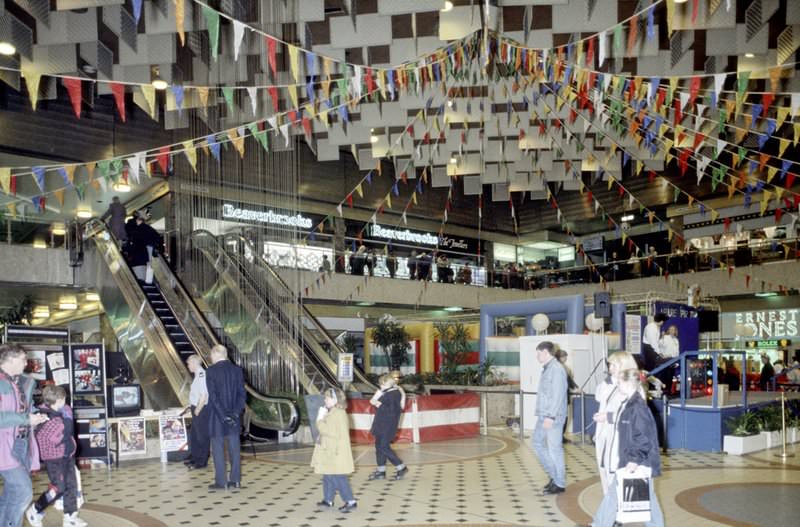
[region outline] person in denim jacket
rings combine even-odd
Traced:
[[[538,388],[535,412],[537,421],[533,436],[533,448],[544,470],[551,479],[542,491],[543,495],[564,493],[566,485],[566,475],[562,437],[562,429],[567,417],[567,398],[568,382],[566,370],[556,358],[557,348],[552,342],[544,341],[537,346],[537,359],[543,368]]]

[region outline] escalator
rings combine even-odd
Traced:
[[[154,279],[152,284],[140,284],[128,266],[117,244],[101,222],[92,219],[86,226],[87,237],[94,243],[89,244],[83,266],[77,271],[84,274],[84,282],[95,285],[104,309],[121,349],[125,354],[152,408],[156,410],[187,406],[192,377],[185,365],[186,358],[197,353],[206,364],[210,364],[210,349],[221,341],[161,256],[155,256],[152,261]],[[265,396],[247,384],[248,406],[244,421],[251,425],[250,432],[261,437],[274,437],[276,431],[287,435],[295,432],[299,425],[299,410],[296,403],[289,397]],[[246,380],[252,373],[245,369]]]
[[[207,231],[199,230],[192,234],[186,253],[190,269],[186,280],[220,320],[226,334],[232,338],[240,349],[264,349],[241,359],[262,362],[279,358],[281,363],[299,382],[306,393],[313,394],[321,392],[325,387],[338,385],[336,356],[341,351],[324,329],[299,300],[297,296],[246,239],[236,233],[218,237]],[[364,392],[374,392],[377,388],[369,382],[362,372],[355,370],[351,389]],[[267,380],[269,392],[285,390],[286,378],[273,376]]]

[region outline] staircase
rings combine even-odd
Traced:
[[[170,340],[184,363],[189,356],[196,353],[183,329],[179,323],[173,312],[170,308],[157,284],[155,282],[151,284],[141,284],[142,289],[150,305],[153,309],[165,328]]]

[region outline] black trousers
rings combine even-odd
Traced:
[[[657,365],[659,356],[658,354],[651,345],[642,343],[642,350],[643,368],[648,372],[653,370]]]
[[[64,458],[65,459],[49,460],[44,462],[50,480],[50,484],[45,492],[40,495],[35,504],[35,507],[38,512],[44,511],[47,507],[58,499],[63,497],[64,511],[65,514],[70,514],[77,511],[77,480],[75,470],[75,461],[74,457]],[[51,490],[55,492],[51,494]]]
[[[189,437],[189,444],[191,460],[196,467],[205,467],[208,463],[210,446],[209,429],[209,421],[210,409],[206,405],[199,414],[196,414],[196,407],[191,407],[193,419]]]
[[[375,437],[376,461],[378,467],[385,467],[387,459],[395,466],[403,464],[402,460],[396,454],[391,447],[391,437],[381,435]]]

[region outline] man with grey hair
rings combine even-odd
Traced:
[[[21,525],[24,512],[32,498],[31,470],[40,470],[37,442],[32,437],[33,428],[49,419],[46,415],[32,412],[32,394],[35,383],[32,379],[22,374],[27,364],[26,351],[17,345],[2,345],[0,349],[0,475],[3,481],[3,490],[0,496],[0,526],[8,526],[17,527]]]
[[[241,473],[240,460],[240,446],[241,416],[246,403],[245,385],[242,369],[231,363],[228,359],[227,349],[221,345],[215,345],[211,350],[212,365],[206,371],[206,382],[208,391],[209,419],[209,434],[211,438],[211,447],[215,468],[215,481],[208,489],[212,491],[223,489],[240,488]],[[225,442],[231,466],[230,475],[226,479]]]
[[[192,422],[189,439],[190,457],[186,462],[190,469],[197,469],[206,467],[209,459],[209,415],[210,411],[207,407],[208,399],[208,394],[206,382],[206,373],[200,356],[195,354],[187,358],[187,367],[194,376],[190,390],[189,399],[192,417]]]
[[[566,371],[559,360],[555,360],[558,350],[552,342],[544,341],[537,346],[537,359],[544,368],[538,386],[535,412],[537,419],[532,441],[534,450],[544,470],[551,479],[542,491],[543,495],[564,493],[566,485],[566,476],[562,435],[563,428],[567,415],[567,403],[568,381]]]

